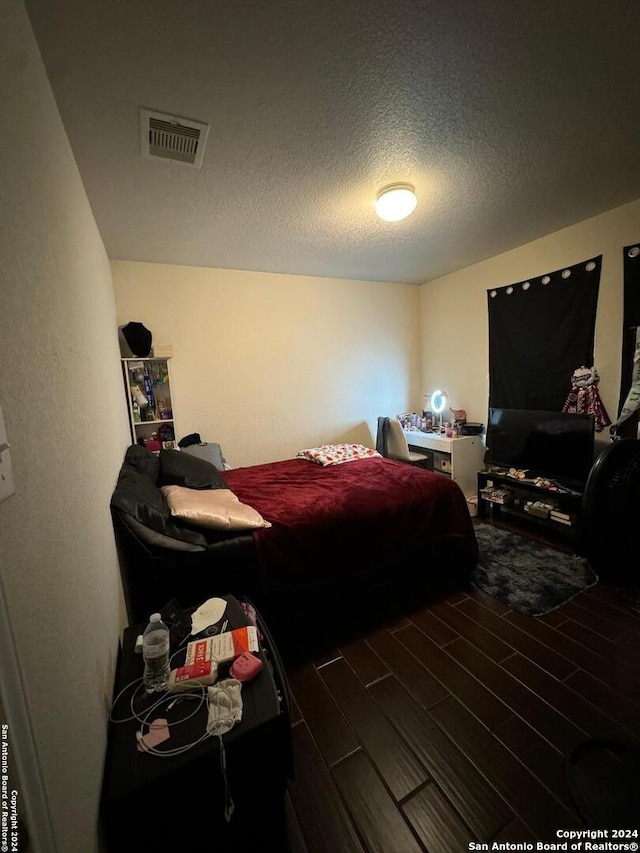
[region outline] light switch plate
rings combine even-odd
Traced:
[[[0,503],[15,493],[15,487],[14,483],[10,451],[2,409],[0,407]]]

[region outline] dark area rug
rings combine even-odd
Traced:
[[[527,538],[482,522],[475,522],[475,527],[480,553],[478,564],[472,575],[471,581],[478,589],[508,605],[512,610],[539,617],[561,606],[581,592],[598,582],[598,576],[585,559],[558,551]]]

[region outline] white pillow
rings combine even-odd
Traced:
[[[372,449],[359,444],[338,444],[334,445],[323,445],[313,448],[303,450],[298,452],[297,457],[306,459],[323,466],[327,466],[334,465],[365,458],[377,457],[381,457],[380,453]]]
[[[161,487],[161,491],[165,495],[172,516],[197,525],[222,530],[242,530],[271,527],[271,523],[267,521],[253,508],[239,501],[238,497],[228,489],[215,489],[197,490],[179,486],[170,485]]]

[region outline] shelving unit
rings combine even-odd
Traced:
[[[410,449],[422,453],[433,462],[430,467],[435,471],[450,477],[457,482],[465,496],[469,497],[475,494],[476,486],[476,474],[483,465],[486,449],[481,435],[473,436],[459,436],[448,438],[439,433],[427,433],[417,430],[403,430]]]
[[[578,546],[578,537],[582,499],[582,492],[570,490],[563,487],[549,488],[537,486],[533,480],[519,479],[510,476],[505,472],[497,471],[479,471],[477,477],[478,518],[503,523],[522,532],[533,531],[553,541],[557,541],[570,546],[575,550]],[[534,504],[538,502],[553,507],[556,512],[569,516],[570,523],[564,523],[550,516],[543,517],[525,509],[528,504]],[[506,501],[501,503],[487,491],[492,488],[506,492]]]
[[[174,449],[176,444],[169,362],[168,358],[124,358],[122,363],[132,439],[134,443],[142,444],[156,453],[161,449]]]

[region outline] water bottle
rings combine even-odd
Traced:
[[[160,613],[155,613],[150,616],[150,620],[143,634],[143,653],[144,665],[143,684],[147,693],[160,692],[166,690],[170,671],[169,659],[170,641],[170,633],[168,627],[162,622]]]

